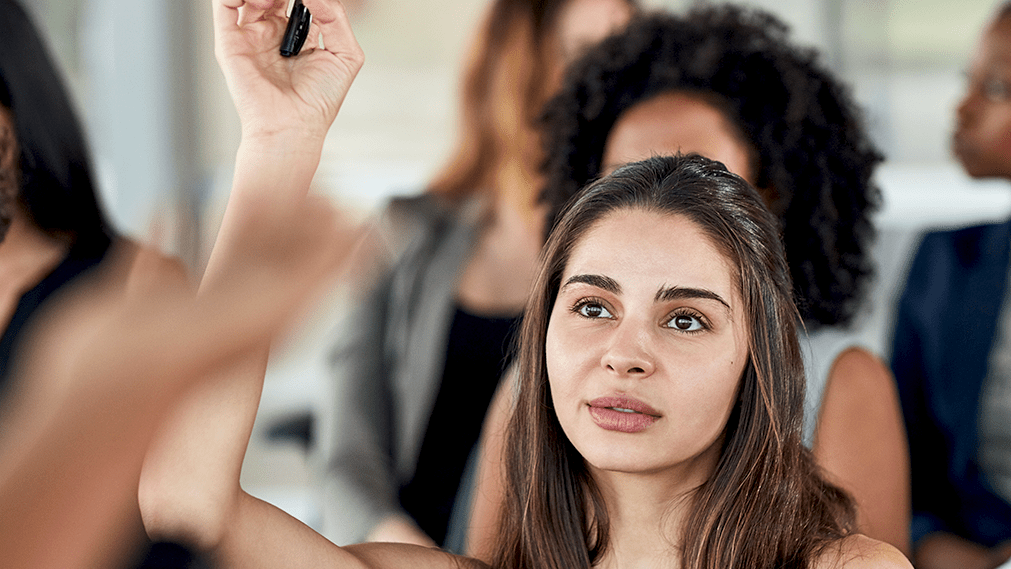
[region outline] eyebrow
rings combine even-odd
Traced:
[[[673,286],[675,287],[662,287],[655,295],[655,302],[663,302],[681,299],[702,299],[713,300],[720,303],[730,312],[731,307],[720,295],[707,289]],[[569,278],[562,287],[563,289],[573,284],[581,283],[605,290],[613,294],[621,294],[621,285],[612,278],[603,275],[585,274],[577,274]]]
[[[569,278],[562,287],[563,289],[573,284],[580,283],[586,284],[616,294],[620,294],[621,290],[621,286],[612,278],[600,275],[586,274],[577,274]]]
[[[730,311],[731,307],[724,299],[715,292],[705,289],[675,286],[662,288],[658,291],[655,297],[655,302],[668,301],[680,299],[705,299],[717,301]]]

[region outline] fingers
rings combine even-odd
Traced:
[[[303,2],[313,15],[314,25],[318,26],[319,33],[322,37],[325,50],[353,62],[359,66],[364,59],[364,55],[355,37],[346,11],[343,5],[337,0],[303,0]]]
[[[270,16],[282,18],[286,15],[287,0],[245,0],[239,11],[239,26],[262,20]],[[234,2],[237,0],[223,0],[230,2]]]
[[[233,32],[237,30],[243,25],[260,20],[269,14],[284,16],[288,0],[213,0],[213,16],[215,27],[215,32],[219,34]]]
[[[243,0],[214,0],[212,8],[215,34],[220,37],[222,33],[231,32],[238,29],[238,20],[239,14],[238,9],[244,4]]]

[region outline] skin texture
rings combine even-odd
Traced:
[[[612,548],[601,561],[600,567],[661,566],[671,561],[671,536],[676,535],[682,512],[679,499],[711,477],[719,457],[724,433],[747,358],[747,336],[741,304],[729,263],[695,224],[682,217],[632,210],[613,213],[599,221],[574,248],[550,317],[545,350],[552,400],[561,428],[589,466],[604,495],[613,518]],[[600,407],[600,398],[632,399],[623,405],[648,405],[647,414],[658,418],[641,431],[629,433],[605,428],[631,415]]]
[[[956,129],[952,141],[953,152],[969,175],[978,178],[1011,178],[1011,18],[1005,17],[991,23],[983,33],[969,67],[966,93],[956,110]]]
[[[620,212],[601,220],[575,248],[550,318],[546,350],[552,398],[560,422],[569,439],[594,470],[669,477],[692,487],[709,477],[719,452],[719,445],[747,357],[747,336],[729,265],[696,225],[683,218],[636,211]],[[590,403],[600,397],[630,397],[650,407],[658,419],[640,432],[630,433],[604,429],[595,418],[615,414]],[[718,295],[719,300],[693,294],[684,298],[658,299],[662,292],[701,290]],[[670,247],[658,249],[654,243],[667,241]]]

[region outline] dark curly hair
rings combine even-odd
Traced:
[[[850,323],[873,267],[868,251],[875,232],[870,217],[880,202],[880,191],[871,181],[873,168],[883,159],[867,136],[847,89],[820,65],[815,51],[795,46],[787,40],[788,27],[768,13],[732,6],[709,6],[696,9],[683,16],[653,14],[636,18],[623,33],[608,38],[568,68],[562,89],[546,106],[543,117],[546,185],[542,197],[551,205],[550,226],[567,200],[600,174],[606,137],[621,114],[638,103],[663,92],[683,91],[718,100],[718,106],[750,141],[758,161],[754,183],[760,188],[770,189],[776,197],[770,208],[779,216],[799,308],[809,327]]]

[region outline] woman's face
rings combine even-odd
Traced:
[[[570,0],[559,11],[555,31],[561,62],[560,69],[580,55],[587,49],[600,41],[612,32],[625,26],[632,14],[632,9],[626,0]]]
[[[956,128],[952,143],[954,153],[970,176],[977,177],[1000,177],[1011,178],[1011,18],[1006,17],[994,22],[983,35],[969,69],[967,91],[956,112]]]
[[[715,467],[725,427],[732,409],[748,355],[745,316],[731,265],[696,224],[682,216],[621,209],[602,218],[576,244],[564,272],[547,330],[546,363],[554,408],[564,432],[593,470],[636,473],[668,473],[693,486],[705,480]]]
[[[621,114],[609,133],[605,144],[603,158],[603,171],[608,172],[623,164],[648,158],[655,155],[663,155],[696,153],[721,162],[732,172],[754,185],[756,173],[752,165],[754,152],[742,139],[735,127],[719,109],[702,98],[683,91],[670,91],[652,97],[633,106]]]

